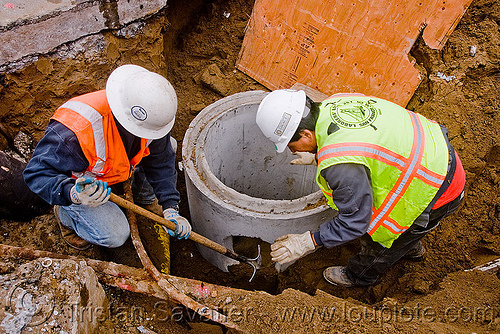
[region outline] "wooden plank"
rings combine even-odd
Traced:
[[[328,95],[340,92],[359,92],[380,97],[405,106],[421,81],[419,73],[407,55],[421,31],[426,42],[432,48],[441,49],[472,0],[406,0],[402,1],[368,0],[256,0],[237,63],[237,68],[272,90],[291,87],[294,83],[299,82]]]
[[[328,98],[328,95],[322,93],[310,87],[305,85],[298,82],[296,82],[289,88],[296,90],[303,90],[310,99],[315,102],[321,102],[327,98]]]

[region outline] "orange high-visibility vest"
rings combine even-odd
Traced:
[[[110,185],[125,181],[129,178],[134,168],[141,160],[145,156],[149,154],[148,146],[150,142],[142,137],[140,150],[135,157],[129,160],[120,135],[107,100],[105,89],[72,98],[57,109],[52,118],[61,123],[75,133],[84,154],[90,164],[85,172],[79,171],[74,171],[73,176],[78,177],[84,174],[105,181]]]

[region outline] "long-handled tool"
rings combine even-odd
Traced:
[[[250,283],[255,276],[257,271],[261,268],[261,261],[262,261],[260,249],[260,245],[258,245],[258,255],[253,259],[240,255],[229,249],[199,234],[195,232],[192,232],[188,238],[221,254],[237,261],[251,265],[253,269],[253,273],[249,280]],[[139,206],[112,193],[109,200],[126,209],[128,209],[135,213],[139,214],[160,224],[170,229],[175,231],[176,227],[176,224]]]

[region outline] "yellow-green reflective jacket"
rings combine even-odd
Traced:
[[[372,218],[367,232],[373,240],[388,248],[414,221],[426,208],[433,199],[446,176],[448,165],[448,152],[447,145],[439,124],[388,101],[359,94],[337,94],[320,103],[320,111],[315,130],[318,148],[318,166],[316,180],[328,200],[330,206],[338,210],[332,198],[332,192],[327,182],[321,175],[321,171],[333,165],[344,163],[355,163],[365,165],[370,171],[373,196]]]

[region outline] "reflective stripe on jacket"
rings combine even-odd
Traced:
[[[413,222],[426,208],[433,199],[446,176],[448,165],[448,151],[445,139],[439,125],[420,115],[407,110],[393,103],[377,98],[355,94],[333,95],[320,104],[320,112],[315,131],[318,147],[318,162],[317,181],[331,206],[336,209],[328,183],[321,175],[321,171],[330,166],[343,163],[356,163],[365,165],[370,171],[373,193],[373,202],[371,222],[367,232],[373,240],[388,248]]]
[[[52,118],[56,120],[64,125],[74,132],[77,137],[83,152],[89,163],[89,166],[85,174],[89,174],[108,183],[110,185],[125,181],[129,178],[133,169],[141,160],[145,156],[149,154],[148,146],[149,142],[145,139],[141,139],[141,147],[137,155],[129,161],[127,154],[106,98],[106,94],[105,90],[101,90],[72,98],[57,109]],[[74,172],[73,175],[77,177],[81,176],[81,173]]]

